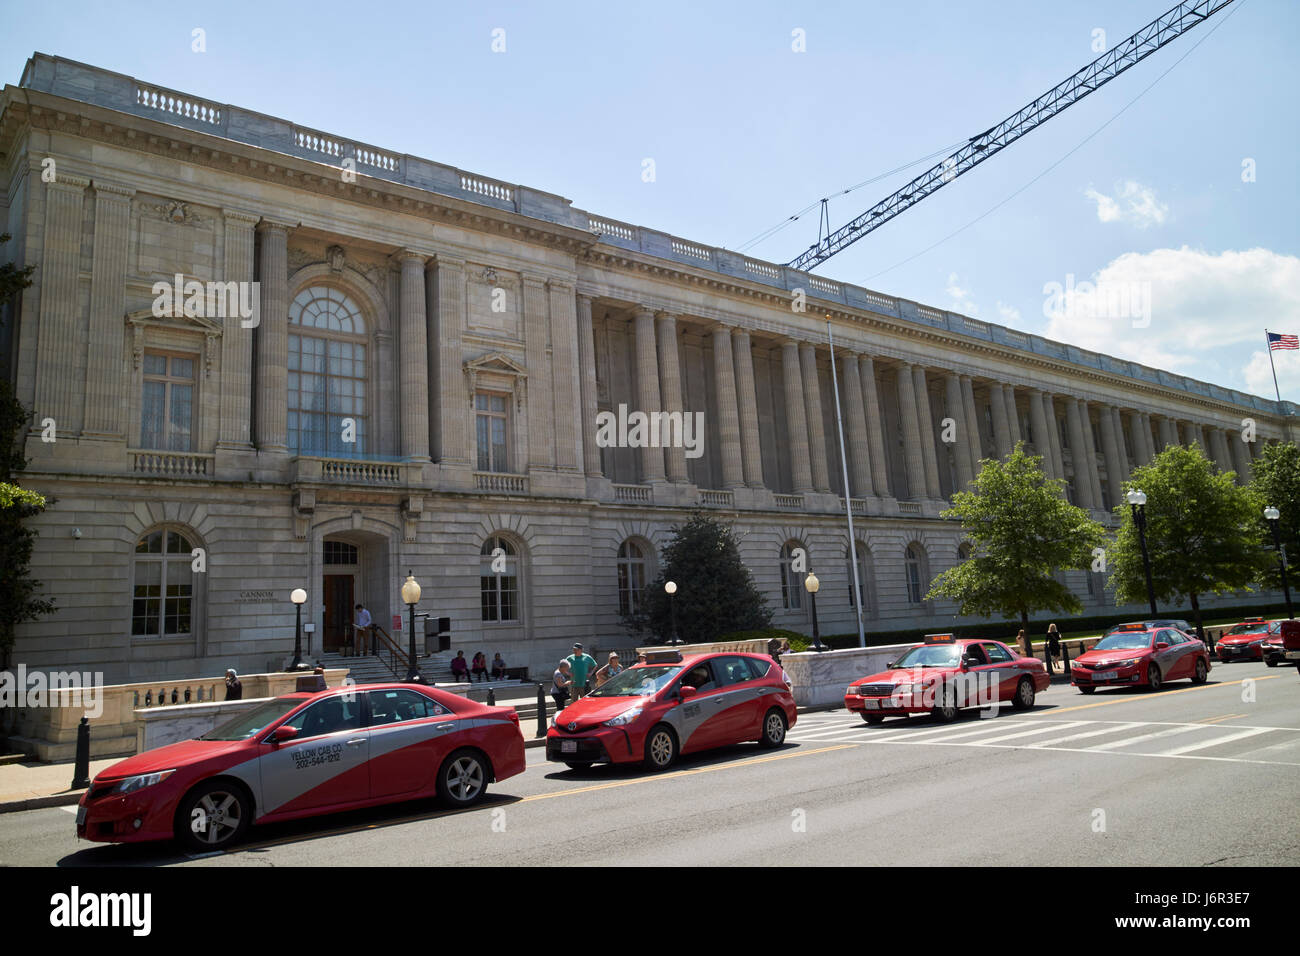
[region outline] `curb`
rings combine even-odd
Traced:
[[[52,807],[73,805],[78,804],[85,791],[84,789],[75,791],[6,802],[0,802],[0,813],[17,812]]]

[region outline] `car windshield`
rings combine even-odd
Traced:
[[[278,698],[262,704],[219,725],[198,739],[217,741],[236,741],[250,738],[304,702],[304,698]]]
[[[957,667],[960,663],[961,655],[960,648],[954,644],[936,644],[915,646],[896,661],[895,667],[900,669],[911,667]]]
[[[1099,641],[1091,650],[1127,650],[1147,648],[1150,644],[1150,633],[1144,631],[1116,633],[1108,636]]]
[[[1255,622],[1253,623],[1239,624],[1229,629],[1227,636],[1242,634],[1253,633],[1263,633],[1267,631],[1268,625],[1262,622]]]
[[[618,697],[651,696],[667,685],[681,670],[681,665],[664,666],[648,665],[629,668],[586,695],[590,697]]]

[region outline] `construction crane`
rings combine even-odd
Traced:
[[[969,139],[964,146],[836,231],[830,231],[825,199],[822,214],[823,232],[818,241],[786,265],[803,271],[817,266],[1006,147],[1233,2],[1229,0],[1189,0],[1175,6],[1112,49],[995,126]]]

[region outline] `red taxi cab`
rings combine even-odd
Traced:
[[[1298,672],[1300,672],[1300,621],[1290,619],[1283,622],[1280,630],[1282,641],[1283,659],[1296,664]]]
[[[490,707],[435,688],[408,684],[378,684],[289,694],[263,702],[198,738],[147,751],[110,766],[97,775],[81,799],[76,819],[77,836],[91,841],[120,842],[177,839],[195,849],[221,850],[237,841],[252,823],[274,822],[436,795],[452,806],[467,807],[482,798],[489,783],[520,774],[525,768],[523,737],[514,708]]]
[[[1292,620],[1278,622],[1277,632],[1270,633],[1261,644],[1264,661],[1268,667],[1275,667],[1279,665],[1288,663],[1300,666],[1300,653],[1288,656],[1285,644],[1285,636],[1289,630],[1295,637],[1300,637],[1300,622]],[[1294,649],[1300,651],[1300,645]]]
[[[860,679],[848,687],[844,698],[846,710],[859,713],[868,724],[878,724],[886,717],[928,713],[945,722],[955,720],[961,708],[995,706],[1001,701],[1011,701],[1016,710],[1033,708],[1036,694],[1048,688],[1050,680],[1042,661],[1020,655],[1001,642],[983,639],[955,639],[952,634],[925,635],[925,642],[908,650],[885,671]]]
[[[781,668],[768,656],[740,653],[716,653],[685,656],[675,651],[650,654],[646,663],[630,667],[558,713],[547,734],[546,753],[548,761],[561,762],[574,769],[586,769],[594,763],[641,763],[653,772],[667,769],[679,755],[751,740],[771,749],[780,746],[797,716],[792,691]]]
[[[1271,636],[1278,635],[1281,621],[1270,622],[1260,617],[1251,617],[1228,629],[1216,642],[1216,652],[1220,661],[1225,662],[1240,660],[1264,660],[1263,643]]]
[[[1148,627],[1143,623],[1127,625],[1100,640],[1094,647],[1071,661],[1072,683],[1084,694],[1092,694],[1100,686],[1145,686],[1158,691],[1165,681],[1187,678],[1198,684],[1206,683],[1211,666],[1209,653],[1204,643],[1174,627]]]

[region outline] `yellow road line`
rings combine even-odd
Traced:
[[[1248,680],[1260,681],[1271,679],[1276,679],[1283,675],[1267,675],[1259,677],[1247,678],[1236,681],[1196,685],[1176,690],[1165,690],[1153,695],[1138,697],[1127,697],[1117,698],[1063,708],[1057,708],[1041,711],[1042,715],[1053,715],[1115,704],[1162,700],[1174,695],[1217,688],[1229,687],[1241,684]]]

